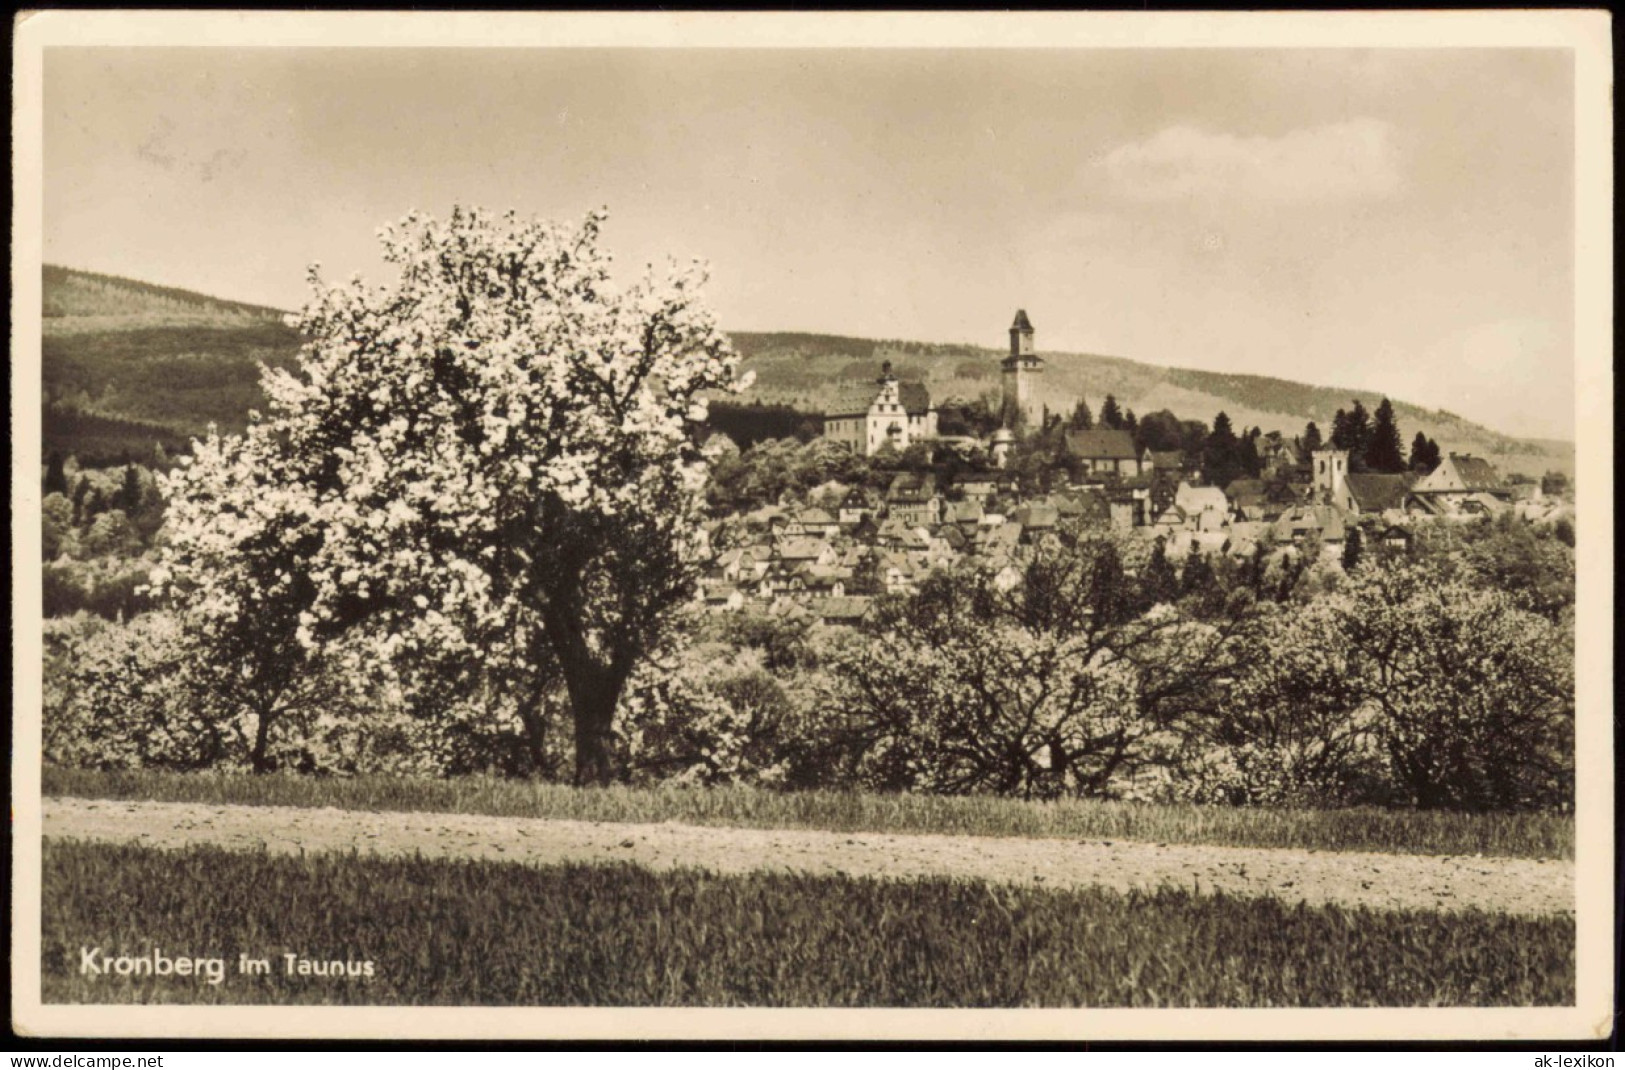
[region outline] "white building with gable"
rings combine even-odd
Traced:
[[[888,444],[900,452],[916,441],[937,436],[937,416],[924,383],[899,382],[888,360],[883,364],[881,375],[873,384],[846,392],[825,410],[823,435],[866,455],[874,455]]]

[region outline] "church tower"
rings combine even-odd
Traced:
[[[1044,361],[1036,355],[1034,344],[1034,329],[1024,309],[1018,310],[1010,330],[1010,354],[1001,362],[1003,412],[1007,421],[1013,420],[1019,412],[1029,426],[1035,426],[1040,418],[1036,394],[1036,378],[1043,373]]]
[[[1348,451],[1329,448],[1313,451],[1313,486],[1316,498],[1326,504],[1347,505],[1346,481],[1349,455]]]

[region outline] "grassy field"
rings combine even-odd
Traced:
[[[535,868],[507,863],[374,859],[325,855],[291,858],[202,847],[173,852],[139,846],[47,841],[44,852],[43,991],[46,1002],[363,1003],[367,1004],[999,1007],[1557,1005],[1574,1001],[1574,921],[1316,908],[1170,889],[1127,895],[1101,890],[1037,891],[940,880],[909,882],[785,875],[718,876],[697,871],[653,872],[625,865]],[[82,968],[84,949],[141,957],[157,947],[167,956],[217,956],[225,962],[221,984],[200,977],[90,976]],[[288,976],[285,954],[373,966],[373,976]],[[266,976],[238,974],[238,956],[244,953],[271,963]]]
[[[334,778],[110,772],[46,768],[42,787],[48,796],[522,816],[608,822],[664,822],[767,828],[812,828],[846,832],[915,833],[1133,840],[1154,842],[1445,855],[1474,855],[1572,859],[1574,826],[1569,816],[1533,814],[1472,814],[1368,810],[1297,811],[1069,801],[1037,803],[1002,798],[826,793],[783,793],[743,788],[578,789],[562,785],[498,779],[411,780],[387,777]]]

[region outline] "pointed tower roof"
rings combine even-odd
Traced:
[[[1024,309],[1018,309],[1014,321],[1012,325],[1012,329],[1026,331],[1030,331],[1034,329]]]

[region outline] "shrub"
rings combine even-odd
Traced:
[[[710,643],[648,662],[630,680],[617,720],[624,765],[634,782],[670,781],[705,784],[774,784],[783,780],[785,745],[783,727],[789,712],[789,700],[778,680],[764,669],[761,657],[751,650],[729,655],[727,650]]]
[[[243,729],[187,684],[188,664],[179,622],[171,615],[152,613],[125,624],[79,630],[62,637],[57,687],[48,692],[43,724],[44,757],[49,762],[103,769],[152,767],[183,770],[209,768],[227,761]]]

